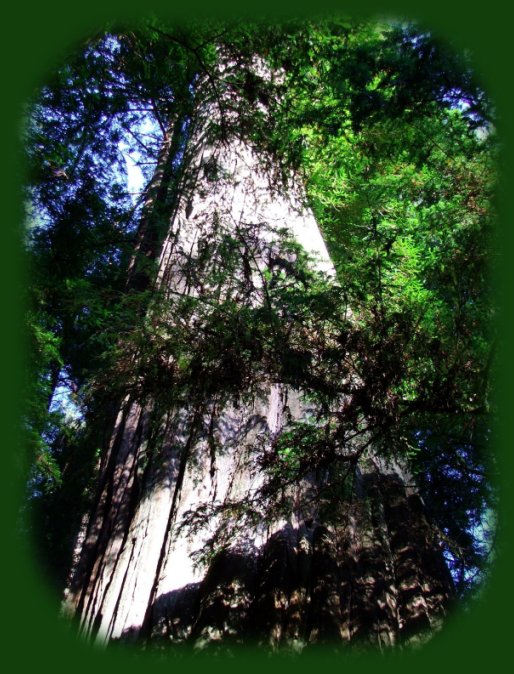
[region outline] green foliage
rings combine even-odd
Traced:
[[[320,497],[328,512],[347,487],[356,461],[371,444],[377,454],[407,457],[453,557],[462,588],[488,552],[472,533],[496,502],[486,454],[493,417],[490,376],[494,354],[494,306],[488,274],[494,250],[493,229],[497,144],[488,99],[474,81],[467,61],[413,26],[330,20],[271,25],[197,23],[171,29],[154,22],[140,27],[120,28],[92,38],[81,52],[67,61],[36,97],[26,126],[31,224],[27,249],[34,272],[28,320],[32,356],[28,389],[27,426],[36,457],[34,479],[64,493],[63,467],[70,458],[79,466],[84,494],[99,438],[70,427],[49,405],[58,384],[66,384],[93,429],[105,408],[128,395],[161,410],[203,399],[239,404],[258,396],[269,382],[280,382],[302,393],[318,412],[309,423],[287,425],[270,452],[259,457],[270,479],[244,517],[266,517],[266,509],[284,507],[284,487],[315,471],[332,471]],[[257,150],[272,182],[285,192],[292,177],[305,183],[306,200],[317,217],[338,274],[335,282],[314,271],[306,253],[281,230],[263,251],[252,227],[225,222],[214,212],[212,233],[199,242],[197,254],[188,258],[181,273],[193,294],[154,289],[156,261],[174,209],[188,193],[188,134],[203,101],[216,105],[220,114],[205,131],[213,147],[241,138]],[[120,141],[139,147],[149,183],[139,202],[129,200]],[[139,124],[149,118],[160,131],[149,139]],[[223,178],[214,160],[207,170],[212,183]],[[159,153],[165,134],[172,134],[167,156]],[[269,68],[270,77],[255,69],[255,58]]]

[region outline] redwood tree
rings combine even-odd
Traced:
[[[43,270],[56,258],[61,265],[35,282],[31,317],[39,382],[28,419],[33,434],[42,433],[30,486],[45,561],[65,588],[64,608],[76,617],[83,633],[99,641],[134,639],[160,646],[185,642],[203,646],[255,643],[298,650],[314,643],[395,645],[419,641],[440,626],[450,607],[483,573],[494,501],[488,446],[491,423],[489,384],[494,342],[487,272],[495,143],[488,104],[465,63],[428,36],[410,27],[334,22],[272,26],[199,25],[172,29],[156,25],[101,34],[60,70],[35,103],[27,142],[35,170],[30,195],[44,222],[33,228],[29,251]],[[130,205],[121,182],[114,192],[108,177],[122,139],[131,137],[152,169],[141,203]],[[83,414],[75,425],[55,417],[55,393],[64,378]],[[68,254],[66,239],[81,225],[89,238],[81,268]],[[95,145],[99,131],[106,134],[103,146]],[[85,216],[68,216],[71,204]]]

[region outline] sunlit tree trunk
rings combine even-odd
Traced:
[[[440,624],[452,594],[452,582],[413,480],[403,465],[385,463],[368,451],[352,469],[351,486],[337,501],[331,520],[325,522],[316,499],[317,485],[331,480],[328,472],[311,473],[296,484],[284,486],[290,509],[240,528],[230,504],[251,503],[265,483],[260,458],[288,422],[302,418],[309,410],[300,393],[263,374],[258,393],[239,404],[219,391],[204,390],[198,381],[187,403],[163,410],[154,400],[127,395],[116,410],[109,441],[102,450],[96,501],[79,534],[65,602],[66,609],[79,619],[83,633],[100,642],[119,639],[149,639],[159,643],[191,642],[199,647],[213,643],[257,643],[300,649],[308,643],[370,642],[384,647],[429,633]],[[209,123],[220,120],[216,101],[196,108],[189,120],[188,142],[182,158],[185,171],[181,181],[172,185],[171,154],[163,150],[154,198],[143,218],[138,245],[146,257],[159,261],[152,283],[157,297],[190,295],[202,299],[205,284],[216,284],[217,245],[220,229],[243,241],[239,275],[251,277],[251,285],[264,295],[263,276],[277,230],[285,229],[317,257],[317,267],[329,276],[335,274],[315,219],[302,202],[302,191],[291,178],[287,187],[276,180],[270,160],[236,137],[213,141]],[[160,206],[159,217],[168,223],[164,237],[151,224],[151,208]],[[138,276],[133,261],[129,285],[148,288],[146,271]],[[237,292],[224,279],[217,290],[219,302]],[[175,139],[164,139],[170,148]]]

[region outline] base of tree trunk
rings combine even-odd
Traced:
[[[313,644],[374,644],[381,648],[422,639],[440,626],[453,592],[452,581],[421,501],[406,470],[369,455],[354,468],[353,487],[334,501],[335,507],[329,515],[321,511],[317,487],[330,484],[330,476],[313,475],[284,488],[282,505],[290,509],[280,517],[251,523],[244,515],[251,510],[252,501],[264,493],[257,452],[252,451],[258,437],[271,437],[285,422],[285,414],[301,414],[300,398],[276,386],[250,408],[227,407],[223,413],[184,413],[169,415],[161,456],[147,456],[138,439],[147,427],[147,412],[133,405],[119,418],[113,456],[96,511],[83,542],[82,554],[68,591],[67,605],[81,616],[82,631],[101,642],[136,639],[161,645],[187,643],[201,649],[209,645],[250,644],[298,650]],[[213,442],[224,449],[215,456],[209,450]],[[146,467],[139,478],[137,465]]]

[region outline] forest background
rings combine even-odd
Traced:
[[[2,413],[4,429],[1,514],[2,512],[3,636],[10,649],[3,652],[6,659],[16,658],[16,665],[38,668],[58,662],[63,668],[72,665],[75,671],[121,667],[130,671],[141,667],[140,658],[129,652],[102,653],[81,644],[57,621],[43,583],[27,553],[26,544],[17,533],[18,512],[23,491],[24,459],[16,429],[21,404],[20,375],[24,358],[20,297],[27,280],[20,251],[20,238],[22,215],[20,198],[23,169],[20,159],[21,122],[25,100],[76,42],[109,21],[143,16],[143,5],[113,0],[80,5],[51,2],[33,7],[10,8],[10,17],[5,16],[4,33],[1,46],[6,100],[2,108],[2,181],[4,221],[0,229],[2,258],[0,267],[3,326],[2,335]],[[392,655],[377,662],[371,655],[356,665],[360,669],[431,670],[435,667],[491,666],[507,653],[512,595],[510,578],[512,565],[512,493],[509,476],[513,468],[509,439],[512,435],[512,415],[508,414],[512,398],[512,362],[513,326],[509,312],[514,284],[514,266],[510,262],[513,240],[511,221],[513,205],[509,187],[514,176],[510,22],[505,9],[495,0],[475,9],[467,3],[435,1],[415,9],[412,2],[337,2],[322,0],[314,3],[283,2],[278,17],[276,3],[263,1],[245,12],[274,19],[286,16],[312,15],[313,10],[354,16],[403,17],[418,21],[443,38],[451,38],[457,48],[470,48],[477,77],[497,107],[499,136],[502,144],[498,228],[503,259],[495,275],[502,313],[499,326],[502,334],[498,389],[501,425],[497,430],[497,450],[500,458],[501,488],[499,556],[480,605],[468,615],[461,614],[443,633],[421,652],[408,655]],[[245,16],[242,7],[224,2],[208,5],[205,1],[188,3],[187,15],[212,15]],[[174,20],[180,13],[169,0],[150,0],[144,4],[144,14],[153,12],[164,20]],[[186,663],[195,670],[214,663]],[[244,665],[259,668],[265,664],[256,659]],[[312,668],[312,664],[303,659],[298,668]],[[241,663],[220,663],[226,670]],[[156,668],[167,666],[165,662],[155,663]]]

